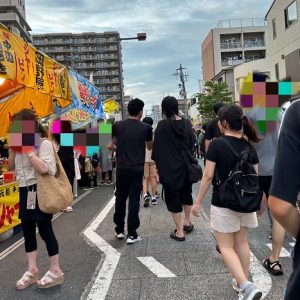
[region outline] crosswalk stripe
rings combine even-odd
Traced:
[[[167,278],[178,277],[168,269],[154,258],[151,256],[148,257],[137,257],[138,260],[143,264],[153,273],[158,277],[161,278]]]
[[[281,251],[279,257],[283,258],[285,257],[289,257],[291,256],[289,251],[283,247],[282,246]],[[270,243],[268,244],[266,244],[268,248],[270,248],[272,251],[272,244]]]

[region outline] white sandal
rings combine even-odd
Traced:
[[[61,273],[59,276],[55,274],[50,271],[49,271],[37,282],[37,286],[40,288],[44,288],[44,289],[52,287],[63,284],[64,282],[64,273]]]
[[[19,290],[22,290],[26,288],[32,284],[37,282],[39,278],[39,274],[37,274],[35,275],[28,271],[26,271],[21,278],[21,279],[18,280],[16,284],[16,288]]]

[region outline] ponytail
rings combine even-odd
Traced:
[[[244,135],[248,138],[249,142],[256,143],[257,143],[262,140],[258,137],[257,132],[255,128],[253,123],[250,118],[244,115],[242,118],[243,130]]]

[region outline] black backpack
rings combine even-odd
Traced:
[[[261,198],[259,184],[259,180],[258,176],[254,167],[248,160],[250,149],[250,145],[240,154],[237,153],[228,140],[222,139],[230,149],[235,156],[238,160],[233,170],[231,170],[226,180],[222,184],[220,181],[220,177],[216,171],[216,183],[219,188],[219,193],[221,202],[225,207],[238,212],[245,213],[249,213],[259,211],[261,203]]]
[[[97,168],[98,165],[100,160],[99,159],[97,155],[98,154],[92,156],[92,161],[91,159],[92,166],[93,168]]]

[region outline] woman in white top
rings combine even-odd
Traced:
[[[38,200],[36,196],[37,183],[40,175],[47,174],[55,175],[56,171],[56,164],[54,154],[54,149],[51,141],[44,139],[41,143],[37,150],[24,153],[19,151],[15,152],[16,148],[11,147],[9,158],[9,168],[15,171],[17,180],[19,185],[20,199],[20,204],[19,217],[21,220],[25,242],[25,250],[27,255],[28,265],[28,269],[16,284],[16,288],[20,290],[26,288],[33,283],[37,283],[38,287],[43,288],[51,287],[63,283],[64,279],[64,274],[59,265],[58,244],[52,228],[52,222],[51,224],[52,215],[44,213],[39,209]],[[33,111],[29,109],[24,109],[14,116],[13,123],[17,122],[21,123],[21,128],[25,128],[26,124],[30,123],[33,125],[31,135],[38,133],[41,138],[47,138],[47,132],[38,122],[36,117]],[[37,265],[37,252],[36,227],[38,227],[40,236],[45,242],[50,260],[50,267],[48,272],[39,281],[39,273]],[[24,136],[21,131],[19,136],[22,136],[24,142]],[[29,128],[27,124],[27,133]]]

